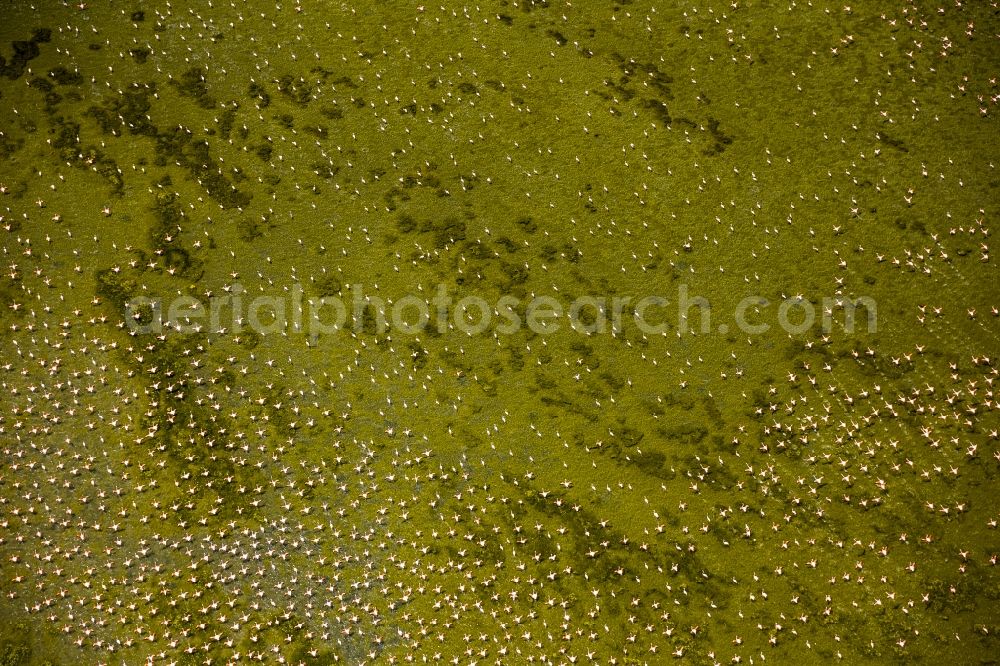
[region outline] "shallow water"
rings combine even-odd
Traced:
[[[402,663],[549,663],[900,662],[990,663],[998,649],[995,480],[1000,450],[993,384],[1000,352],[1000,297],[990,229],[997,211],[999,12],[995,3],[822,5],[818,3],[692,3],[681,9],[628,1],[408,5],[215,2],[6,6],[0,29],[0,170],[2,231],[0,544],[4,663]],[[483,330],[378,328],[402,298],[430,301],[441,287],[452,299],[513,297],[523,324],[530,299],[548,295],[564,308],[557,333],[504,329],[497,313]],[[582,296],[626,299],[620,323],[588,334],[572,329],[565,311]],[[353,316],[355,288],[375,301],[375,310],[336,331],[316,332],[309,299],[340,299]],[[204,316],[156,328],[134,298],[177,304],[180,296],[221,307],[215,326]],[[671,301],[646,310],[662,334],[638,326],[633,308],[648,295]],[[808,305],[817,321],[797,327]]]

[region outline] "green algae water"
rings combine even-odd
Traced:
[[[543,1],[468,3],[161,2],[4,3],[0,25],[0,593],[2,664],[449,664],[995,663],[1000,629],[996,481],[1000,458],[996,390],[1000,349],[1000,281],[991,247],[1000,194],[1000,9],[995,2],[916,3]]]

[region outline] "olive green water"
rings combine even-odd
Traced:
[[[991,234],[998,207],[1000,19],[996,3],[690,3],[681,8],[636,2],[383,4],[214,2],[3,6],[0,27],[0,222],[3,253],[0,280],[0,577],[3,663],[668,663],[993,663],[998,647],[996,367],[1000,348],[1000,292]],[[515,297],[520,318],[532,297],[623,299],[621,326],[580,333],[563,314],[557,332],[503,331],[497,315],[484,331],[379,329],[403,296],[430,301],[441,284],[452,299]],[[260,295],[286,305],[286,324],[257,333],[224,302],[222,324],[155,329],[145,308],[134,330],[125,304],[135,298],[228,300],[239,291],[244,305]],[[358,327],[322,333],[289,322],[295,297],[353,300],[353,284],[373,299]],[[652,294],[672,301],[645,311],[656,333],[638,327],[632,308]],[[736,311],[747,296],[768,299],[744,318],[768,330],[740,328]],[[711,303],[679,317],[681,294]],[[816,313],[816,325],[797,327],[805,308],[798,296]]]

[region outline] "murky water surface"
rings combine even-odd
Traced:
[[[0,655],[4,664],[659,663],[994,663],[1000,631],[996,483],[1000,452],[995,384],[1000,353],[1000,293],[992,235],[998,207],[1000,17],[996,3],[650,2],[323,3],[154,0],[140,3],[4,3],[0,25],[0,450]],[[551,333],[528,325],[530,303],[543,296],[562,310]],[[338,302],[348,318],[335,329]]]

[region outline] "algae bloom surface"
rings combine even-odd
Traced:
[[[550,1],[447,3],[173,1],[5,4],[0,30],[0,647],[3,664],[381,664],[940,663],[993,663],[1000,629],[996,490],[1000,448],[997,397],[1000,291],[993,236],[998,211],[1000,12],[995,2],[914,3]]]

